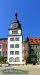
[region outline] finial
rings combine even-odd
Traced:
[[[17,11],[15,14],[15,19],[17,19]]]

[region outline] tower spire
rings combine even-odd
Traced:
[[[17,19],[17,11],[15,14],[15,19]]]

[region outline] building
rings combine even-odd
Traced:
[[[8,57],[7,62],[10,64],[23,64],[22,57],[22,30],[21,26],[17,17],[17,13],[15,13],[14,20],[10,26],[10,27],[8,31],[9,31],[8,38],[8,56],[7,59]]]
[[[30,63],[35,64],[37,64],[35,63],[40,64],[40,37],[28,37],[24,40],[23,41],[22,34],[22,30],[21,25],[17,17],[17,13],[15,13],[14,19],[11,25],[10,24],[10,28],[8,30],[9,34],[8,32],[8,38],[0,38],[0,56],[4,56],[4,60],[8,62],[10,64],[25,64]]]
[[[8,45],[7,47],[8,43],[8,39],[6,38],[0,38],[0,56],[4,56],[6,62],[7,58],[7,57]]]
[[[23,53],[26,54],[26,63],[34,64],[38,63],[36,64],[40,64],[40,37],[28,37],[24,43],[24,52],[26,47],[26,49],[28,53],[28,57],[26,52]],[[29,47],[29,48],[28,49],[28,47]]]
[[[29,48],[30,46],[30,50],[31,62],[35,62],[36,65],[36,63],[40,64],[40,37],[28,37],[29,41],[29,46],[30,44]]]
[[[22,45],[23,43],[22,50],[22,55],[24,60],[22,60],[26,63],[24,64],[27,64],[27,59],[29,56],[29,41],[25,40],[23,40],[23,41]]]

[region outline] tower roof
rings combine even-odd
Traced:
[[[18,17],[17,12],[16,12],[14,16],[14,20],[12,22],[12,24],[11,24],[9,29],[16,29],[21,28],[21,26],[17,17]]]

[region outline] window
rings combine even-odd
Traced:
[[[4,42],[7,42],[7,40],[4,40]]]
[[[15,41],[19,41],[19,38],[15,38]]]
[[[19,51],[14,51],[16,52],[14,53],[18,55],[19,53]]]
[[[2,54],[4,56],[6,56],[7,55],[7,51],[3,51]]]
[[[35,41],[36,42],[38,42],[36,38]]]
[[[0,42],[2,41],[1,39]]]
[[[10,51],[10,55],[13,55],[14,53],[14,51]]]
[[[31,39],[29,40],[34,40],[32,39]]]
[[[32,40],[31,42],[33,42]]]
[[[17,31],[12,31],[12,34],[17,34],[19,32]]]
[[[34,45],[31,45],[31,48],[34,48]]]
[[[36,38],[35,40],[37,40]]]
[[[37,55],[39,55],[39,52],[36,52]]]
[[[5,44],[4,43],[3,48],[7,48],[7,44]]]
[[[36,52],[33,52],[32,50],[31,55],[36,55]]]
[[[36,45],[36,48],[38,48],[38,45]]]
[[[37,43],[39,42],[37,41],[36,41]]]
[[[40,56],[40,51],[39,54]]]
[[[14,62],[14,58],[12,57],[10,57],[9,60],[9,62]]]
[[[36,49],[34,48],[39,48],[39,46],[37,45],[31,45],[32,50],[33,48]]]
[[[10,38],[10,41],[14,41],[14,38]]]
[[[20,62],[20,58],[18,57],[16,57],[15,60],[15,62]]]
[[[19,44],[15,44],[15,48],[19,48]]]
[[[31,61],[35,61],[36,59],[35,58],[31,58]]]
[[[0,50],[0,54],[1,56],[1,52]]]
[[[0,48],[1,50],[2,46],[0,43]]]
[[[24,50],[23,52],[24,54],[28,54],[28,51]]]
[[[14,48],[14,44],[10,44],[10,48]]]

